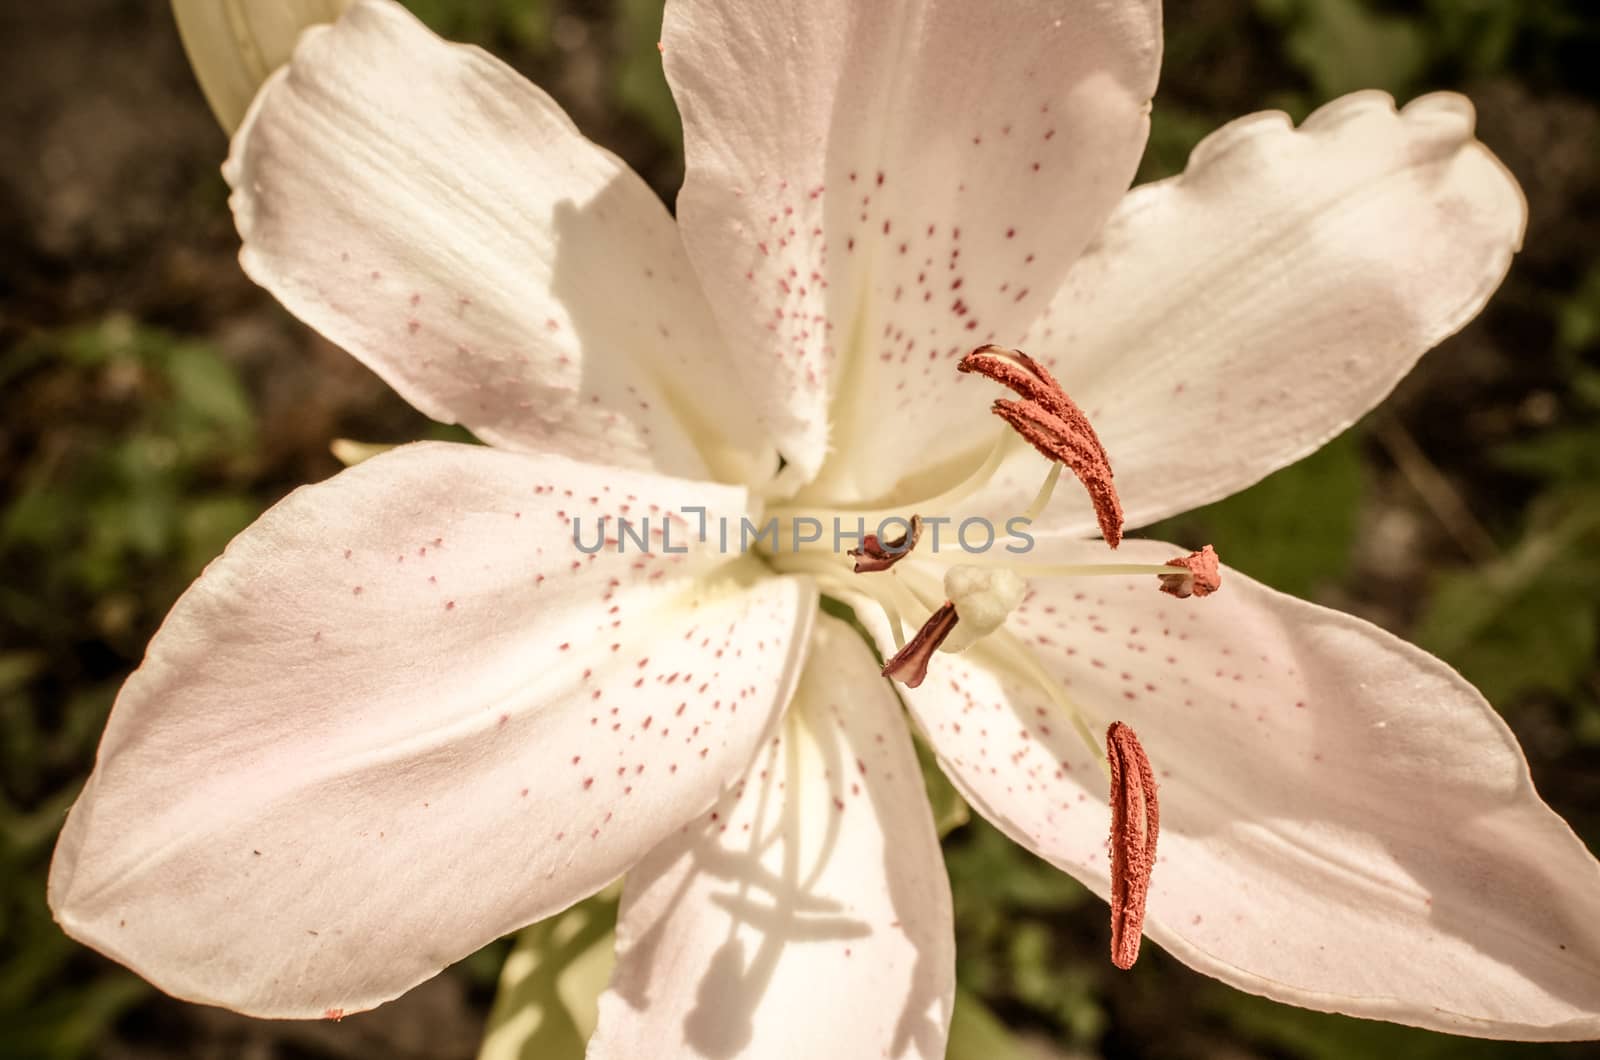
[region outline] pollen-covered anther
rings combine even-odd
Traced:
[[[881,673],[886,677],[897,680],[911,688],[917,688],[925,679],[929,662],[933,654],[956,627],[959,621],[954,604],[946,602],[934,612],[912,638],[884,664]]]
[[[1008,423],[1041,454],[1066,466],[1078,479],[1089,495],[1102,535],[1113,549],[1120,545],[1124,517],[1109,465],[1097,451],[1098,442],[1091,437],[1086,438],[1071,421],[1064,420],[1035,403],[1001,399],[994,402],[993,411]]]
[[[1109,545],[1115,549],[1122,538],[1123,514],[1108,457],[1087,416],[1067,395],[1047,368],[1023,352],[989,345],[970,351],[957,366],[960,371],[978,373],[1014,391],[1020,400],[999,399],[991,408],[1041,454],[1068,467],[1089,493],[1102,534]]]
[[[991,344],[979,347],[965,355],[957,366],[959,371],[979,374],[1003,385],[1025,400],[1036,403],[1066,420],[1083,416],[1081,410],[1066,396],[1064,389],[1044,365],[1020,350],[1008,349]],[[1106,456],[1086,418],[1082,426],[1103,460]]]
[[[915,548],[921,533],[921,519],[916,515],[911,515],[907,532],[896,539],[883,543],[876,534],[866,534],[861,548],[849,550],[848,555],[854,559],[854,573],[860,574],[887,570],[906,556]]]
[[[1151,875],[1155,863],[1159,824],[1157,787],[1149,761],[1133,729],[1120,721],[1110,724],[1106,737],[1106,755],[1110,773],[1111,848],[1111,958],[1114,965],[1125,970],[1131,968],[1138,957]]]
[[[1208,596],[1220,588],[1221,582],[1219,558],[1210,544],[1184,557],[1177,557],[1168,561],[1166,565],[1180,569],[1175,573],[1158,575],[1161,591],[1180,598]]]

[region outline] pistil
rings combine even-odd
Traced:
[[[1000,664],[1037,685],[1068,713],[1078,734],[1099,758],[1100,752],[1083,714],[1028,650],[1003,628],[1026,595],[1026,584],[1008,562],[979,558],[946,570],[943,601],[915,585],[924,575],[913,566],[892,571],[886,583],[911,602],[930,609],[929,617],[908,641],[900,642],[898,611],[878,594],[869,593],[883,606],[899,647],[881,672],[913,689],[923,684],[935,651],[961,652],[986,641]],[[963,358],[958,368],[997,381],[1017,394],[1017,399],[996,399],[992,410],[1053,464],[1025,518],[1030,523],[1047,505],[1063,466],[1070,468],[1089,494],[1102,534],[1111,548],[1121,542],[1123,514],[1106,453],[1088,419],[1043,365],[1019,351],[984,345]],[[1159,801],[1153,770],[1133,728],[1118,720],[1107,727],[1102,764],[1109,778],[1111,874],[1111,960],[1118,968],[1131,969],[1139,953],[1159,830]],[[1214,548],[1209,545],[1161,564],[1064,564],[1027,567],[1029,576],[1154,575],[1160,590],[1178,598],[1205,597],[1220,587],[1220,566]],[[913,515],[906,535],[886,543],[869,534],[860,548],[850,551],[856,574],[890,571],[917,544],[922,522]],[[997,444],[982,468],[947,496],[964,499],[978,482],[997,469],[1005,454],[1004,442]]]
[[[926,675],[928,663],[935,651],[962,652],[1001,628],[1026,595],[1026,584],[1008,562],[973,557],[976,561],[950,567],[944,575],[944,602],[935,607],[919,631],[887,661],[881,673],[913,688],[919,685]],[[1082,564],[1029,566],[1023,569],[1028,576],[1155,576],[1161,591],[1180,598],[1208,596],[1221,586],[1220,567],[1216,551],[1208,544],[1201,549],[1163,564]],[[859,559],[855,571],[863,572]]]
[[[921,628],[883,667],[883,674],[914,688],[925,678],[928,664],[934,651],[960,652],[1001,627],[1026,594],[1026,584],[1009,569],[954,566],[944,576],[945,602],[936,608]]]

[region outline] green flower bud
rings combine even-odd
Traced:
[[[353,0],[171,0],[182,42],[198,81],[218,121],[229,134],[237,129],[258,89],[270,74],[288,59],[301,31],[312,25],[333,21]]]

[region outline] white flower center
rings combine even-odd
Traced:
[[[837,509],[794,505],[771,510],[778,534],[766,557],[777,570],[803,572],[817,579],[823,591],[848,601],[868,598],[881,610],[897,649],[882,673],[911,688],[921,685],[935,652],[984,651],[987,665],[1040,689],[1068,715],[1076,731],[1102,764],[1107,763],[1083,713],[1023,643],[1005,629],[1006,621],[1028,595],[1025,577],[1154,576],[1161,591],[1180,597],[1209,594],[1219,583],[1216,557],[1210,548],[1165,563],[1031,564],[1020,560],[1034,545],[1026,529],[1048,504],[1064,467],[1069,467],[1090,496],[1106,544],[1114,550],[1121,539],[1123,516],[1107,455],[1088,419],[1044,366],[1023,353],[985,345],[967,355],[958,367],[999,382],[1018,396],[994,401],[993,410],[1007,424],[982,463],[954,487],[917,504],[881,509]],[[941,595],[930,566],[949,545],[941,549],[937,527],[950,523],[968,501],[988,486],[1022,440],[1051,461],[1049,472],[1026,511],[1003,522],[1007,535],[1022,534],[1009,545],[997,550],[999,526],[982,518],[962,520],[961,526],[980,523],[983,546],[974,550],[964,533],[956,535],[964,556],[944,571]],[[841,533],[856,535],[858,547],[845,552],[840,546]],[[925,615],[919,624],[908,623],[905,616]]]
[[[939,647],[942,652],[961,652],[975,644],[978,640],[1000,628],[1026,595],[1026,582],[1007,567],[981,567],[969,565],[957,565],[949,569],[944,576],[945,595],[954,607],[959,622]]]

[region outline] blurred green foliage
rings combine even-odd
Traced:
[[[545,55],[553,46],[553,10],[550,4],[539,0],[405,0],[406,6],[438,33],[448,39],[486,43],[499,42],[516,46],[533,55]]]
[[[1303,74],[1314,96],[1323,99],[1365,88],[1380,88],[1404,97],[1429,87],[1425,82],[1430,75],[1447,70],[1454,80],[1491,76],[1514,66],[1526,66],[1528,75],[1549,75],[1566,45],[1594,39],[1593,15],[1575,0],[1434,0],[1388,3],[1364,0],[1254,0],[1259,15],[1281,29],[1283,56]]]
[[[251,401],[231,368],[212,347],[114,317],[90,325],[33,334],[4,352],[0,381],[19,411],[6,426],[20,458],[7,469],[0,521],[0,710],[0,953],[0,1026],[16,1055],[63,1057],[82,1055],[116,1016],[150,990],[136,977],[118,970],[82,979],[63,974],[82,961],[82,951],[56,928],[44,904],[43,877],[55,833],[90,761],[117,685],[139,654],[152,622],[209,559],[257,514],[261,504],[249,492],[257,433]]]
[[[37,339],[19,349],[6,366],[6,374],[20,374],[33,363],[49,359],[62,369],[54,383],[66,404],[60,411],[73,417],[84,394],[102,397],[126,414],[100,424],[72,417],[49,434],[34,460],[12,473],[13,494],[0,518],[0,556],[51,554],[40,569],[65,583],[47,590],[107,593],[138,566],[169,563],[175,555],[185,568],[195,568],[252,519],[256,508],[242,493],[208,489],[204,479],[223,465],[244,470],[256,435],[251,403],[234,374],[211,347],[140,328],[127,319],[113,318],[99,324]],[[38,608],[34,621],[46,619],[46,598],[19,599],[13,594],[6,605],[17,609]]]
[[[1590,684],[1600,629],[1600,561],[1600,497],[1591,492],[1578,497],[1552,491],[1540,497],[1530,508],[1526,529],[1510,554],[1485,566],[1440,573],[1414,635],[1416,642],[1456,665],[1492,701],[1507,705],[1534,691],[1575,698],[1588,713],[1595,709],[1595,690]],[[1597,734],[1578,732],[1592,742]]]
[[[620,46],[617,74],[618,103],[625,109],[641,118],[661,142],[672,146],[681,155],[682,130],[678,112],[665,77],[658,47],[662,20],[662,0],[617,0],[617,34]]]
[[[1409,92],[1426,63],[1426,42],[1418,21],[1373,10],[1359,0],[1257,0],[1258,11],[1284,28],[1283,46],[1285,57],[1304,72],[1315,94],[1324,99],[1366,88],[1381,88],[1400,93]]]
[[[1050,1026],[1069,1044],[1088,1047],[1105,1029],[1107,1014],[1095,988],[1103,972],[1101,961],[1085,960],[1085,948],[1062,946],[1060,923],[1064,913],[1098,904],[1086,889],[1048,864],[1028,854],[981,818],[974,818],[946,848],[946,864],[950,875],[956,917],[958,981],[968,993],[967,1008],[997,1004],[1009,1009],[1021,1006]],[[1092,942],[1087,953],[1098,955],[1099,946]]]

